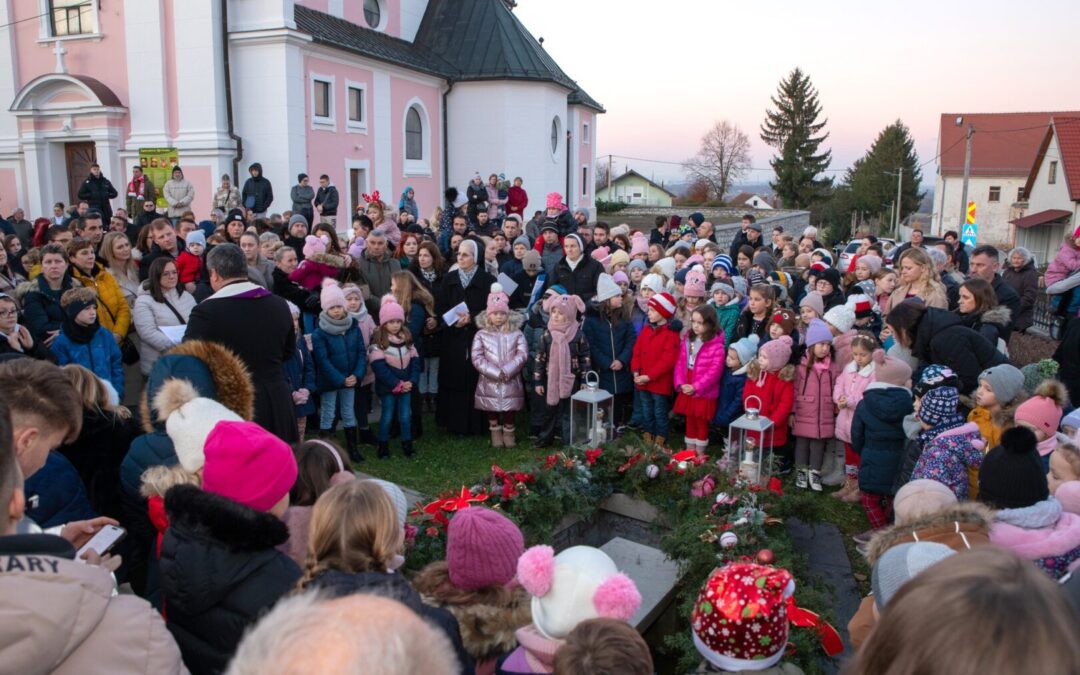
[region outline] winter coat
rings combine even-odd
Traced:
[[[100,378],[110,383],[123,400],[124,386],[124,378],[121,352],[112,333],[99,326],[88,343],[79,343],[72,340],[63,329],[49,347],[61,366],[72,363],[84,366]]]
[[[93,275],[85,275],[78,267],[71,265],[69,269],[73,280],[77,281],[86,287],[95,289],[98,296],[97,304],[99,321],[105,329],[117,335],[126,336],[131,326],[132,319],[131,310],[117,281],[100,263],[95,263]]]
[[[1045,286],[1049,286],[1063,280],[1080,269],[1080,248],[1077,248],[1072,240],[1068,240],[1063,243],[1058,252],[1048,266],[1044,275]]]
[[[251,282],[256,284],[267,290],[271,290],[273,286],[273,273],[276,268],[273,262],[258,254],[255,262],[247,265],[248,278]]]
[[[406,347],[395,343],[392,338],[385,349],[380,347],[373,341],[370,347],[370,356],[371,366],[375,376],[375,394],[380,397],[404,392],[394,391],[403,382],[411,382],[415,391],[418,384],[422,361],[417,352],[415,346]]]
[[[50,456],[61,455],[71,462],[86,490],[91,505],[96,513],[118,519],[123,519],[119,485],[120,466],[132,442],[141,432],[137,420],[130,416],[126,418],[116,413],[94,407],[83,411],[79,436],[73,441],[60,446]]]
[[[390,292],[392,275],[402,270],[400,263],[388,250],[381,259],[377,260],[370,257],[366,251],[356,260],[361,275],[362,283],[367,285],[370,291],[366,302],[369,312],[374,320],[378,320],[380,303],[382,296]]]
[[[256,176],[249,176],[243,186],[241,194],[244,207],[249,208],[256,213],[263,213],[269,210],[274,198],[271,182],[263,176],[261,164],[255,163],[250,166],[256,171]]]
[[[487,193],[489,222],[493,221],[504,216],[505,212],[504,206],[508,200],[506,196],[500,197],[500,190],[496,187],[486,186]]]
[[[1038,298],[1039,290],[1039,275],[1036,269],[1034,260],[1029,260],[1020,270],[1016,270],[1010,266],[1002,271],[1002,278],[1016,293],[1020,299],[1020,312],[1012,317],[1012,325],[1015,330],[1022,331],[1032,326],[1034,322],[1034,308]]]
[[[716,413],[712,422],[713,426],[722,428],[728,426],[743,413],[743,395],[745,383],[747,378],[745,367],[735,371],[726,368],[720,383],[720,391]]]
[[[927,309],[916,328],[911,351],[913,356],[919,359],[922,365],[939,364],[950,367],[958,376],[961,382],[960,393],[971,393],[978,385],[978,376],[984,369],[1009,362],[983,335],[963,325],[960,315],[932,307]]]
[[[184,177],[179,180],[171,179],[164,184],[163,191],[163,195],[166,200],[168,205],[167,214],[170,218],[178,218],[182,216],[184,212],[190,210],[190,206],[194,199],[195,193],[193,184]]]
[[[220,187],[216,190],[212,200],[212,208],[221,210],[226,213],[234,209],[241,208],[243,204],[240,196],[240,192],[235,186],[231,185],[227,188]]]
[[[300,389],[308,389],[309,397],[306,403],[294,406],[297,419],[306,417],[316,412],[316,393],[318,392],[314,359],[308,349],[305,339],[297,339],[294,357],[283,362],[283,370],[292,392],[296,392]]]
[[[456,588],[450,580],[446,561],[438,561],[428,565],[413,578],[412,585],[425,604],[449,611],[458,622],[463,645],[476,664],[478,672],[490,672],[495,660],[517,648],[516,630],[531,623],[531,603],[529,594],[517,585],[505,590],[497,586],[467,591]]]
[[[1056,579],[1062,578],[1067,572],[1074,571],[1080,566],[1080,516],[1064,511],[1060,503],[1052,496],[1047,499],[1025,508],[1000,510],[995,513],[995,521],[990,530],[990,543],[1009,549],[1022,558],[1033,561],[1036,565]]]
[[[976,331],[984,337],[999,350],[1004,347],[1010,334],[1011,312],[1007,307],[1000,305],[979,314],[960,314],[962,324]]]
[[[353,319],[345,334],[333,335],[318,328],[312,333],[312,348],[316,372],[316,382],[319,393],[336,391],[345,387],[345,381],[349,375],[356,376],[358,384],[363,379],[367,365],[367,350],[358,323]]]
[[[1072,317],[1067,321],[1062,338],[1052,357],[1060,366],[1057,376],[1067,387],[1071,401],[1080,401],[1080,318]]]
[[[478,185],[471,180],[466,190],[467,202],[467,207],[466,212],[470,222],[475,223],[477,220],[477,215],[479,211],[488,209],[488,197],[487,186],[483,184]]]
[[[570,362],[571,373],[577,378],[583,378],[591,368],[591,349],[583,331],[579,328],[569,342]],[[539,386],[548,387],[548,366],[553,339],[549,331],[545,330],[541,337],[535,359],[535,372],[533,378],[533,387]]]
[[[903,427],[903,418],[914,411],[911,392],[904,388],[875,381],[867,387],[862,400],[856,408],[852,421],[851,444],[854,451],[861,456],[859,475],[859,486],[862,491],[880,495],[893,495],[894,479],[903,456],[903,449],[906,438]]]
[[[321,206],[321,215],[324,217],[336,217],[339,204],[339,193],[336,187],[332,184],[325,187],[320,187],[316,192],[314,202],[315,206]]]
[[[528,196],[527,191],[520,187],[512,186],[507,190],[507,203],[506,208],[507,214],[516,214],[523,217],[528,204]]]
[[[746,337],[752,334],[756,334],[759,338],[761,345],[769,340],[768,327],[772,312],[767,313],[765,317],[755,329],[753,315],[748,308],[740,313],[733,342]]]
[[[103,174],[96,177],[91,174],[87,177],[78,190],[78,199],[86,201],[90,209],[95,209],[102,213],[102,220],[107,228],[113,213],[110,199],[118,198],[118,192],[108,179]]]
[[[866,389],[874,380],[874,365],[873,361],[865,367],[860,370],[852,360],[844,367],[843,372],[839,375],[833,388],[833,401],[837,406],[839,411],[836,417],[834,430],[836,438],[846,443],[851,443],[851,426],[855,409],[862,398]],[[846,397],[846,407],[840,408],[839,403],[841,396]]]
[[[796,368],[793,434],[797,436],[810,439],[830,439],[834,437],[836,410],[832,397],[836,379],[830,366],[820,369],[810,365],[806,354]]]
[[[1005,429],[1012,426],[1016,409],[1027,398],[1022,394],[1016,399],[1004,404],[997,410],[992,412],[983,406],[975,406],[968,415],[967,420],[977,425],[980,435],[985,441],[984,451],[988,451],[1000,444],[1001,436]]]
[[[184,250],[176,257],[175,264],[177,268],[178,278],[181,284],[193,283],[197,282],[202,274],[204,263],[202,258]]]
[[[701,345],[695,359],[692,375],[688,377],[688,351],[691,337],[689,333],[681,342],[673,374],[673,384],[676,391],[684,384],[689,384],[694,387],[693,397],[711,400],[716,400],[720,392],[720,382],[725,369],[726,352],[723,335],[718,334]]]
[[[56,452],[50,452],[44,465],[26,480],[23,489],[29,504],[24,515],[43,529],[61,526],[69,522],[95,518],[100,514],[93,507],[77,470],[65,456]]]
[[[330,253],[321,253],[306,257],[295,270],[288,275],[288,279],[298,284],[309,291],[316,291],[320,289],[325,278],[340,280],[343,272],[348,266],[348,260],[345,255]]]
[[[478,410],[497,412],[508,412],[520,410],[524,407],[524,390],[522,376],[528,357],[528,349],[521,327],[524,318],[517,312],[511,312],[506,324],[499,330],[488,328],[487,313],[483,312],[475,319],[479,330],[474,337],[470,351],[472,364],[480,375],[473,402]]]
[[[762,415],[773,421],[772,438],[774,448],[783,446],[787,443],[789,434],[789,417],[792,413],[795,393],[794,382],[794,367],[786,366],[779,371],[762,373],[757,378],[748,376],[743,389],[743,406],[747,408],[747,400],[752,396],[760,400],[760,410]],[[755,402],[748,407],[758,407]],[[769,435],[765,434],[765,440],[769,440]],[[757,439],[756,433],[750,436]]]
[[[59,330],[64,320],[64,312],[60,304],[60,298],[64,292],[74,287],[74,283],[69,276],[65,276],[60,289],[56,291],[50,289],[44,277],[40,275],[28,283],[28,291],[23,297],[22,307],[23,313],[22,318],[35,343],[39,342],[44,343],[48,332]]]
[[[644,375],[649,377],[650,381],[643,385],[634,385],[639,389],[656,394],[668,396],[672,395],[674,384],[674,371],[679,355],[680,332],[682,328],[682,323],[674,319],[659,327],[649,322],[643,327],[634,344],[631,362],[631,374],[636,375]]]
[[[601,313],[594,308],[588,308],[582,330],[590,345],[590,352],[593,368],[599,375],[601,389],[612,394],[627,394],[633,392],[633,377],[631,371],[631,365],[636,336],[633,326],[625,317],[624,309],[616,310],[620,315],[614,319]],[[623,367],[618,372],[611,369],[612,361],[619,360]]]
[[[728,348],[737,341],[738,326],[740,321],[741,308],[738,301],[735,300],[725,305],[719,306],[715,306],[715,308],[720,329],[725,337],[725,347]]]
[[[0,566],[6,571],[0,578],[0,611],[6,619],[0,628],[0,655],[5,673],[51,673],[55,675],[106,673],[179,675],[188,672],[181,660],[181,653],[158,613],[144,600],[130,594],[116,594],[116,584],[111,574],[103,568],[74,560],[75,550],[69,543],[57,536],[41,534],[7,536],[0,538]]]
[[[157,302],[151,295],[148,282],[140,290],[134,309],[134,325],[139,337],[140,370],[144,376],[148,376],[154,364],[162,353],[175,346],[174,342],[161,331],[161,327],[185,325],[196,304],[194,297],[189,293],[183,291],[179,286],[173,290],[163,292],[163,298],[169,303]],[[182,317],[183,321],[178,318],[176,312]]]
[[[539,252],[541,256],[542,264],[546,278],[551,278],[554,273],[557,266],[564,256],[562,246],[558,243],[550,245],[545,244],[541,237],[538,241],[540,248]]]
[[[977,424],[969,422],[956,428],[942,432],[925,444],[911,475],[911,480],[922,479],[931,479],[944,484],[955,494],[958,500],[964,501],[969,498],[970,477],[969,472],[979,470],[984,454],[974,443],[981,438]]]
[[[1021,300],[1020,296],[1009,284],[1005,282],[1000,274],[995,274],[991,285],[995,293],[998,303],[1006,307],[1010,310],[1010,319],[1021,315]],[[1010,331],[1014,328],[1010,322],[1006,330]],[[1006,333],[1006,342],[1008,338],[1008,333]]]
[[[314,188],[310,186],[302,186],[298,184],[293,186],[290,191],[291,209],[294,213],[298,213],[304,216],[307,220],[310,228],[312,224],[314,211],[313,202],[316,196]]]
[[[300,570],[294,562],[275,548],[289,539],[285,523],[272,514],[258,511],[223,497],[189,485],[176,485],[165,494],[165,506],[170,525],[163,538],[160,559],[161,583],[167,609],[167,624],[180,647],[184,661],[195,673],[218,673],[224,670],[235,651],[245,631],[281,598],[292,590],[300,576]]]
[[[564,256],[557,262],[552,273],[548,275],[546,281],[547,289],[557,284],[566,289],[566,293],[579,296],[587,306],[596,294],[599,277],[604,271],[603,266],[593,258],[583,253],[576,267],[572,269]]]
[[[332,598],[339,598],[357,594],[367,594],[390,598],[399,601],[428,623],[445,634],[456,654],[460,674],[472,674],[474,670],[472,659],[464,649],[457,621],[449,611],[427,605],[401,574],[374,571],[353,573],[333,569],[329,569],[318,574],[305,585],[305,590],[316,590]]]
[[[300,308],[301,312],[316,315],[321,311],[319,293],[309,290],[300,284],[291,280],[290,276],[279,268],[275,267],[272,276],[273,285],[272,290],[275,294],[291,302]]]

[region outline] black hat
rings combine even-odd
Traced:
[[[559,233],[559,229],[558,224],[551,220],[546,220],[542,225],[540,229],[541,234],[546,231],[550,230],[555,232],[557,234]]]
[[[229,211],[226,217],[225,222],[230,222],[234,221],[245,222],[244,214],[242,210],[237,208]]]
[[[1002,433],[1000,445],[990,450],[983,459],[979,474],[979,501],[1000,509],[1011,509],[1024,508],[1045,500],[1049,497],[1048,483],[1037,448],[1037,438],[1029,428],[1017,426]]]

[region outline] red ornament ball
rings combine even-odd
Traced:
[[[763,549],[758,552],[756,557],[759,564],[766,565],[771,565],[775,559],[775,554],[769,549]]]

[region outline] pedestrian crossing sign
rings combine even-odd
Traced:
[[[966,223],[963,228],[961,239],[963,244],[966,246],[976,247],[976,243],[978,226],[976,223]]]

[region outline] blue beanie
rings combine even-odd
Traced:
[[[204,234],[201,230],[195,230],[188,233],[186,238],[185,243],[188,246],[195,244],[202,245],[205,249],[206,243],[206,238]]]
[[[920,400],[920,406],[918,414],[918,419],[933,428],[947,422],[951,422],[957,415],[957,408],[959,401],[959,393],[955,387],[947,386],[942,386],[927,391]]]
[[[731,257],[726,254],[719,254],[714,259],[712,263],[712,269],[714,270],[719,267],[725,270],[729,276],[732,275],[733,265]]]
[[[752,334],[733,343],[730,348],[735,350],[739,358],[741,364],[745,366],[756,356],[760,340],[757,334]]]

